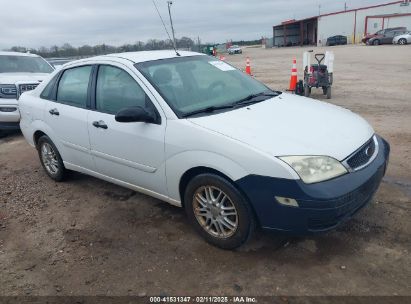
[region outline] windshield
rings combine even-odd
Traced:
[[[256,80],[224,62],[220,61],[213,57],[198,55],[200,56],[173,58],[139,63],[135,65],[140,72],[146,77],[162,96],[179,117],[183,117],[190,113],[204,109],[228,107],[243,99],[253,95],[261,94],[271,90],[264,85]]]
[[[20,72],[29,73],[52,73],[53,69],[43,58],[39,57],[24,56],[8,55],[0,55],[0,73],[22,73]]]

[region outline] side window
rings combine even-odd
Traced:
[[[50,96],[53,89],[55,83],[59,75],[60,74],[56,74],[49,82],[43,90],[40,96],[42,99],[46,99],[50,100],[51,98],[51,96]]]
[[[119,68],[111,66],[101,65],[98,71],[96,91],[96,109],[99,111],[111,114],[115,114],[122,109],[129,107],[134,107],[139,106],[143,108],[152,107],[151,103],[143,90],[135,80],[125,71]]]
[[[90,77],[92,66],[83,66],[80,67],[69,69],[64,72],[59,82],[57,93],[57,101],[63,103],[79,107],[86,108],[87,102],[87,96]]]

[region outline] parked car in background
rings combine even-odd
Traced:
[[[411,43],[411,31],[406,33],[393,37],[393,44],[405,45],[406,44]]]
[[[397,27],[393,28],[389,28],[378,31],[377,32],[373,34],[369,34],[365,36],[362,40],[363,43],[367,44],[367,41],[372,38],[381,35],[383,35],[391,31],[405,31],[408,29],[405,27]]]
[[[327,39],[326,45],[329,46],[342,45],[346,45],[347,43],[347,37],[345,36],[340,35],[336,35],[328,38]]]
[[[371,38],[367,41],[367,45],[375,45],[388,44],[392,44],[395,36],[401,35],[407,32],[406,30],[392,30],[394,31],[389,31],[385,33],[380,35],[376,35],[375,37]]]
[[[230,55],[237,54],[242,54],[242,48],[241,50],[240,46],[236,45],[232,45],[228,50],[228,52]]]
[[[41,57],[33,54],[13,52],[0,52],[0,132],[11,130],[19,129],[19,123],[20,117],[17,100],[22,93],[33,89],[51,73],[54,69],[48,62]]]
[[[46,60],[56,69],[58,69],[60,68],[65,64],[74,60],[70,59],[62,58],[51,58]]]
[[[20,126],[25,138],[32,146],[37,148],[40,161],[49,177],[56,181],[62,181],[67,170],[75,170],[146,194],[184,208],[190,222],[200,235],[210,243],[225,249],[234,249],[250,239],[255,228],[261,227],[267,230],[302,235],[327,231],[348,220],[371,200],[385,173],[388,162],[389,146],[364,119],[348,110],[334,105],[303,97],[271,90],[263,84],[232,66],[213,57],[192,52],[150,51],[106,55],[68,63],[33,91],[24,94],[19,101],[22,115]]]

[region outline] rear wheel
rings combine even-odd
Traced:
[[[255,228],[255,221],[253,213],[244,196],[226,179],[214,174],[206,174],[197,175],[188,184],[185,192],[184,203],[186,212],[191,223],[200,235],[208,242],[223,249],[234,249],[242,245],[250,239]]]
[[[402,38],[398,40],[398,44],[402,45],[406,45],[407,44],[407,40],[404,38]]]
[[[65,176],[67,171],[64,165],[61,157],[55,145],[48,136],[44,135],[38,141],[37,148],[41,163],[46,172],[49,177],[58,182],[63,180]]]

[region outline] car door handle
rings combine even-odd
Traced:
[[[52,115],[60,116],[59,115],[59,111],[55,108],[50,110],[49,109],[49,113]]]
[[[92,123],[94,127],[98,128],[107,129],[108,129],[108,127],[104,121],[100,120],[101,121],[95,121]]]

